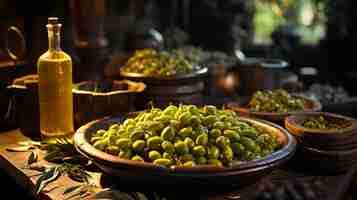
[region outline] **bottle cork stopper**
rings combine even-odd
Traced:
[[[48,20],[48,24],[58,24],[59,22],[59,21],[58,17],[49,17]]]

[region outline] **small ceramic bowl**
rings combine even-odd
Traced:
[[[321,112],[308,112],[306,113],[302,113],[290,116],[285,119],[285,126],[287,130],[297,138],[299,144],[297,153],[295,158],[296,158],[297,163],[308,163],[303,167],[322,172],[331,173],[338,173],[346,171],[357,164],[357,123],[356,119],[331,113]],[[317,129],[307,128],[303,126],[304,121],[312,117],[319,117],[323,116],[326,120],[335,122],[341,125],[341,128],[337,129]]]
[[[243,98],[241,102],[231,102],[227,104],[227,107],[237,112],[242,116],[246,116],[263,119],[269,121],[278,123],[279,125],[283,125],[285,117],[298,113],[304,112],[319,111],[322,109],[321,103],[317,101],[302,95],[294,95],[294,94],[291,96],[304,99],[305,101],[304,109],[300,111],[282,112],[276,113],[278,112],[257,112],[251,111],[248,105],[250,98],[244,99]]]
[[[298,139],[302,143],[306,146],[323,150],[349,150],[357,148],[357,120],[353,118],[336,114],[324,112],[308,112],[294,115],[287,117],[284,122],[286,129]],[[307,128],[303,126],[304,121],[310,118],[322,116],[327,120],[332,122],[337,123],[342,127],[337,129],[315,129]]]

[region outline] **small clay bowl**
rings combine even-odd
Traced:
[[[138,96],[146,89],[146,85],[141,82],[137,82],[126,80],[104,80],[99,82],[91,81],[86,81],[75,84],[73,90],[74,102],[75,124],[77,128],[93,120],[107,116],[126,113],[136,110],[134,103]]]
[[[357,148],[357,120],[353,118],[336,114],[324,112],[308,112],[294,115],[287,117],[284,121],[286,129],[291,133],[305,146],[315,148],[321,150],[351,150]],[[318,117],[323,116],[327,120],[341,125],[341,128],[337,129],[315,129],[307,128],[303,126],[304,121],[312,117]]]
[[[237,112],[242,116],[246,116],[263,119],[266,120],[277,123],[280,125],[284,125],[284,119],[288,116],[298,113],[304,112],[319,111],[323,108],[319,101],[314,100],[305,96],[301,95],[292,94],[291,96],[299,98],[304,99],[305,105],[304,104],[304,109],[300,111],[282,112],[259,112],[251,111],[249,107],[248,108],[248,104],[251,98],[249,97],[248,99],[244,99],[240,102],[231,102],[227,104],[227,107]]]

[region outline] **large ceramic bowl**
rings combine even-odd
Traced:
[[[231,102],[227,104],[227,107],[239,113],[240,115],[263,119],[273,122],[280,123],[278,124],[283,125],[284,121],[285,118],[291,115],[303,112],[305,112],[320,111],[322,108],[321,103],[317,101],[312,99],[305,96],[292,94],[293,97],[297,97],[303,99],[304,99],[305,104],[304,105],[304,109],[300,111],[282,112],[259,112],[251,111],[248,105],[250,98],[243,99],[239,102]]]
[[[268,156],[248,162],[232,163],[231,167],[220,167],[209,165],[200,165],[188,168],[176,167],[169,168],[163,167],[146,162],[141,162],[122,159],[94,148],[89,142],[92,135],[99,129],[105,129],[114,123],[122,123],[126,118],[121,116],[114,118],[106,118],[94,121],[87,124],[78,129],[74,136],[74,143],[78,151],[87,157],[91,159],[106,173],[114,176],[118,176],[122,179],[144,181],[162,183],[162,184],[183,183],[189,184],[189,183],[221,185],[243,185],[254,182],[274,169],[278,167],[292,157],[296,148],[296,139],[284,129],[279,126],[269,122],[261,120],[256,120],[242,117],[240,120],[265,128],[272,134],[276,135],[280,144],[280,148]]]
[[[124,72],[123,70],[120,70],[120,76],[125,79],[142,82],[146,84],[147,87],[143,94],[138,103],[142,109],[145,109],[147,104],[150,102],[154,103],[156,107],[165,107],[170,104],[189,103],[198,104],[202,102],[202,98],[203,92],[205,85],[205,80],[208,73],[208,69],[204,67],[198,70],[191,73],[169,76],[148,76],[143,74],[137,73]]]

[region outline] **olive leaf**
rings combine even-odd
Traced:
[[[22,146],[32,146],[39,147],[43,144],[42,143],[38,141],[34,141],[30,140],[28,141],[21,141],[16,144],[18,144]]]
[[[36,147],[30,146],[19,146],[17,147],[12,147],[6,148],[7,151],[14,152],[26,152],[35,148]]]
[[[28,159],[27,164],[30,165],[36,162],[37,162],[38,158],[38,154],[37,151],[32,151],[29,156]]]
[[[81,187],[83,185],[76,185],[74,186],[70,186],[64,189],[63,193],[64,195],[69,193],[73,192]]]
[[[58,166],[56,166],[45,170],[42,174],[38,179],[35,185],[35,188],[36,194],[39,194],[43,189],[44,188],[51,182],[55,181],[60,175],[60,171]]]

